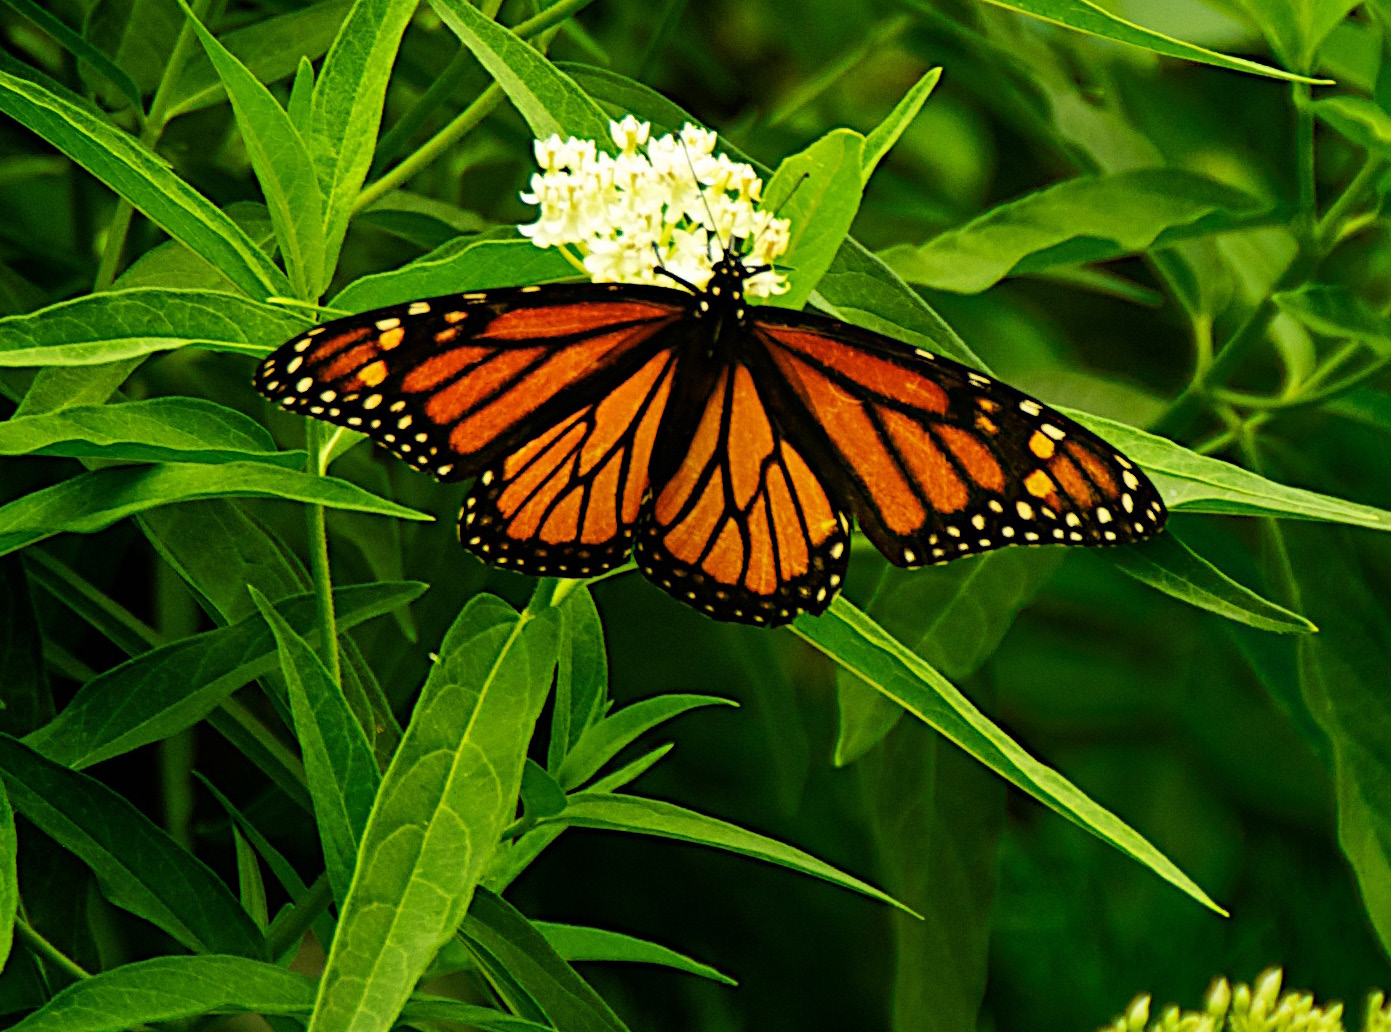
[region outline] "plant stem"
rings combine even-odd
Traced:
[[[315,589],[320,637],[319,645],[321,656],[335,684],[341,684],[341,669],[339,656],[326,531],[325,510],[322,505],[312,504],[307,507],[307,518],[311,575]],[[307,422],[307,438],[310,472],[322,477],[326,474],[328,450],[323,436],[324,424],[310,418]]]
[[[1379,157],[1369,154],[1360,169],[1317,223],[1314,232],[1315,245],[1320,254],[1325,254],[1338,243],[1342,224],[1352,208],[1358,203],[1381,169],[1382,163]]]
[[[451,148],[499,105],[504,95],[502,89],[495,83],[487,88],[462,112],[428,141],[398,164],[360,192],[354,204],[354,212],[360,212],[394,189],[409,180],[443,153]]]
[[[163,72],[139,137],[140,142],[153,152],[164,131],[173,87],[181,77],[197,39],[190,20],[184,18],[179,35]],[[124,198],[119,198],[110,223],[94,283],[94,293],[108,288],[116,278],[129,232],[134,210],[132,205]],[[190,7],[201,22],[213,0],[191,0]]]
[[[67,973],[80,980],[90,978],[91,974],[59,950],[25,920],[17,917],[14,924],[15,931],[34,952],[45,958]]]
[[[354,204],[354,213],[360,212],[389,192],[407,181],[447,150],[451,148],[498,106],[503,98],[503,90],[495,83],[487,88],[454,119],[412,154],[361,191]],[[594,0],[561,0],[535,16],[515,26],[511,31],[521,39],[539,37],[535,45],[537,50],[544,53],[563,21],[590,4]]]
[[[1314,116],[1310,107],[1311,89],[1309,83],[1291,83],[1295,120],[1295,153],[1298,212],[1295,224],[1296,236],[1303,250],[1313,249],[1317,207],[1314,144]]]

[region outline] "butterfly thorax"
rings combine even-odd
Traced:
[[[711,277],[704,289],[694,292],[693,318],[708,326],[707,357],[725,359],[733,357],[728,351],[737,335],[726,331],[745,323],[748,311],[744,293],[744,282],[753,273],[738,257],[726,256],[714,264]]]

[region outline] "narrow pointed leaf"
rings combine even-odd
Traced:
[[[233,221],[172,171],[163,160],[105,120],[25,79],[0,71],[0,110],[38,134],[128,201],[174,238],[217,267],[253,300],[290,293],[289,280]]]
[[[547,922],[533,922],[533,926],[542,933],[551,946],[568,962],[607,961],[646,963],[664,966],[733,986],[738,984],[736,980],[707,965],[698,962],[664,946],[621,933],[603,929]]]
[[[213,466],[183,463],[113,468],[83,474],[0,506],[0,554],[13,551],[60,533],[93,533],[124,518],[165,505],[202,499],[232,497],[263,497],[305,502],[408,519],[427,520],[433,518],[373,495],[345,481],[259,463],[236,462]]]
[[[507,95],[537,139],[545,139],[554,134],[598,141],[600,148],[609,145],[608,119],[600,107],[584,93],[573,80],[532,47],[508,29],[490,20],[465,0],[431,0],[431,6],[450,29],[455,32]]]
[[[610,760],[644,733],[690,710],[704,706],[719,705],[738,706],[733,700],[709,696],[668,694],[640,701],[623,708],[587,728],[566,757],[556,777],[567,790],[574,789],[590,779]]]
[[[928,71],[907,92],[885,119],[869,133],[866,139],[862,156],[862,181],[867,183],[873,172],[919,113],[941,77],[942,70],[939,66]]]
[[[0,783],[0,968],[4,967],[12,946],[15,920],[19,901],[19,891],[17,861],[18,844],[13,811],[2,783]]]
[[[276,306],[264,304],[222,291],[158,287],[139,287],[84,296],[33,312],[0,319],[0,367],[101,365],[188,346],[263,356],[273,346],[306,328],[306,319]]]
[[[1220,913],[1226,913],[1152,844],[1069,782],[1066,778],[1029,755],[932,667],[877,626],[840,595],[819,619],[803,615],[791,625],[793,632],[958,745],[1012,783],[1043,803],[1139,862],[1204,905]]]
[[[436,951],[455,933],[503,831],[515,813],[527,744],[549,687],[556,656],[556,616],[553,609],[538,617],[520,614],[500,600],[487,595],[474,597],[446,636],[406,733],[382,782],[361,846],[355,872],[323,975],[310,1032],[387,1032]]]
[[[554,821],[568,826],[646,834],[718,848],[787,867],[907,910],[903,905],[876,888],[793,847],[712,817],[663,801],[633,796],[593,791],[572,794],[565,812]]]
[[[218,877],[121,796],[90,776],[56,765],[13,738],[0,735],[0,772],[15,810],[92,868],[109,902],[146,919],[192,951],[255,957],[264,949],[260,932],[225,884]]]
[[[304,976],[272,964],[236,956],[210,955],[202,956],[167,956],[126,964],[69,985],[39,1010],[10,1027],[13,1032],[119,1032],[144,1024],[230,1013],[307,1016],[313,1001],[313,982]]]
[[[0,455],[48,455],[150,462],[183,461],[211,463],[241,461],[258,461],[294,468],[303,466],[303,451],[277,452],[273,438],[262,426],[236,410],[200,398],[169,397],[116,405],[78,406],[47,414],[13,418],[0,424]]]
[[[502,989],[505,998],[515,992],[523,995],[516,1003],[533,1007],[555,1027],[570,1032],[626,1032],[626,1027],[602,998],[565,962],[536,927],[502,898],[486,889],[478,890],[460,933],[474,958]]]
[[[338,901],[346,899],[360,841],[381,779],[371,746],[343,695],[317,654],[255,588],[250,589],[252,596],[275,637],[281,667],[288,689],[296,735],[300,746],[330,882]]]
[[[25,739],[25,743],[54,761],[77,769],[171,736],[193,725],[237,689],[277,667],[276,643],[259,613],[221,628],[197,634],[143,653],[87,682],[57,717]],[[338,627],[341,632],[417,598],[426,586],[415,581],[339,587],[333,594]],[[317,607],[312,593],[279,600],[275,606],[289,626],[298,633],[316,635]]]
[[[232,103],[241,135],[264,195],[282,254],[298,297],[318,298],[327,282],[324,266],[324,210],[313,160],[298,130],[270,91],[203,26],[185,2],[180,4],[214,65]]]
[[[1291,81],[1327,84],[1330,80],[1312,79],[1242,58],[1233,57],[1191,44],[1143,27],[1122,18],[1090,0],[984,0],[998,6],[1106,39],[1140,48],[1160,55],[1207,64],[1235,71]]]
[[[416,0],[355,0],[323,64],[314,87],[310,127],[306,140],[315,163],[325,215],[323,283],[331,279],[359,191],[369,170],[376,145],[386,90],[400,41],[416,7]]]
[[[1263,208],[1257,198],[1201,175],[1178,169],[1140,169],[1064,181],[997,206],[960,227],[948,231],[919,246],[895,245],[882,253],[884,260],[904,279],[942,290],[973,294],[987,289],[1007,276],[1135,254],[1166,242],[1243,225]]]
[[[1345,523],[1380,530],[1391,530],[1391,512],[1280,484],[1222,460],[1198,454],[1175,443],[1118,422],[1068,409],[1059,409],[1103,437],[1149,471],[1170,510],[1245,515],[1265,515]]]
[[[1166,533],[1142,543],[1108,551],[1107,556],[1122,570],[1136,579],[1180,600],[1250,626],[1277,633],[1314,633],[1318,629],[1303,616],[1267,600],[1234,580],[1194,552],[1173,533]]]

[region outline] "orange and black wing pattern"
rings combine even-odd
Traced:
[[[362,432],[418,469],[447,481],[474,476],[609,392],[662,349],[657,339],[686,313],[685,294],[660,287],[605,288],[582,284],[500,289],[420,300],[341,319],[314,328],[277,349],[257,368],[252,385],[283,408]]]
[[[1145,539],[1159,531],[1167,514],[1156,488],[1130,460],[1084,427],[1025,394],[962,365],[871,332],[811,314],[764,310],[751,326],[748,350],[758,360],[776,416],[816,463],[834,494],[852,511],[864,532],[891,562],[904,567],[936,563],[1013,544],[1114,545]]]
[[[848,558],[849,524],[798,446],[773,419],[749,367],[734,361],[707,378],[710,382],[687,403],[675,406],[658,439],[651,508],[638,528],[636,558],[646,575],[671,595],[719,619],[769,626],[785,624],[802,611],[822,613],[842,583]]]
[[[522,445],[479,476],[464,503],[459,525],[460,543],[485,561],[532,575],[587,577],[611,570],[627,561],[632,548],[634,529],[649,498],[649,468],[658,432],[670,395],[677,364],[676,349],[666,348],[647,360],[600,399],[586,405]]]

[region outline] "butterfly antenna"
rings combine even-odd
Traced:
[[[677,133],[677,138],[680,142],[684,154],[692,174],[693,181],[697,188],[710,223],[711,234],[718,240],[718,227],[706,196],[704,187],[700,181],[690,154],[683,138]],[[719,240],[723,257],[728,257],[730,246]],[[709,241],[707,237],[707,256],[713,261],[713,255],[709,255]]]
[[[804,172],[794,184],[785,197],[781,200],[776,208],[771,213],[773,218],[777,218],[781,213],[784,208],[790,201],[800,187],[809,177],[809,173]],[[777,269],[781,267],[772,264],[766,268]],[[755,246],[750,250],[757,250]],[[756,246],[756,237],[753,242]]]

